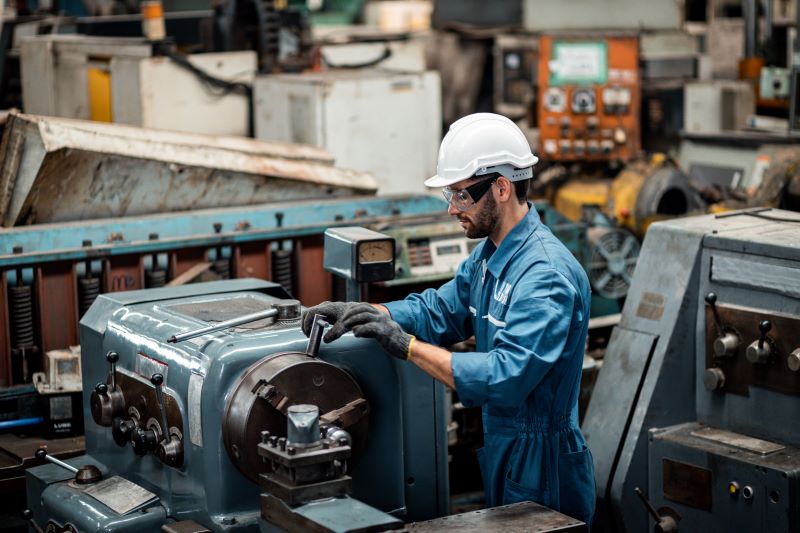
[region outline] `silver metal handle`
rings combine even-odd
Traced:
[[[278,315],[278,309],[272,308],[267,310],[258,312],[221,322],[202,328],[175,335],[169,338],[166,342],[173,343],[180,342],[201,336],[205,334],[249,323],[268,318],[275,317]]]
[[[313,320],[312,327],[309,335],[308,342],[305,352],[309,357],[317,357],[324,330],[330,324],[324,319],[324,315],[319,314],[315,314]]]
[[[170,444],[171,438],[165,406],[165,402],[162,388],[163,382],[163,375],[159,373],[156,373],[151,376],[151,382],[154,386],[158,405],[161,417],[163,438]]]
[[[66,469],[74,474],[78,474],[78,469],[54,457],[50,456],[44,448],[39,448],[35,453],[35,457],[39,459],[45,459],[50,462],[65,469]]]

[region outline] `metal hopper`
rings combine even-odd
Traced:
[[[328,198],[376,193],[377,185],[372,176],[364,172],[336,168],[328,151],[311,146],[263,141],[244,138],[210,136],[152,130],[114,124],[28,115],[12,112],[8,118],[0,149],[0,218],[5,227],[24,225],[150,214],[208,208],[240,206],[299,199]]]

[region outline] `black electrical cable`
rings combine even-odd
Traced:
[[[179,66],[191,72],[217,95],[224,96],[233,93],[241,94],[248,97],[252,97],[252,87],[246,83],[240,82],[234,82],[218,78],[208,73],[191,63],[186,56],[176,54],[168,50],[162,50],[163,54]]]
[[[392,56],[392,51],[388,43],[384,47],[383,53],[379,57],[363,63],[337,64],[333,63],[326,58],[324,54],[321,54],[322,61],[330,68],[345,69],[353,69],[366,68],[377,65]]]

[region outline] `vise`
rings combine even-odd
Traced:
[[[800,214],[793,212],[760,208],[656,223],[648,231],[619,326],[613,332],[582,427],[594,456],[598,495],[597,530],[642,532],[653,526],[655,532],[700,531],[773,531],[800,532],[800,432],[797,420],[800,391]]]
[[[83,374],[83,410],[86,421],[86,455],[65,462],[72,470],[50,463],[27,471],[29,517],[48,531],[325,531],[380,530],[448,514],[447,460],[444,388],[417,368],[386,354],[377,343],[347,335],[332,345],[319,345],[322,323],[317,321],[310,343],[299,329],[300,307],[279,285],[261,280],[243,279],[100,295],[81,321],[81,351]],[[261,320],[231,320],[249,314]],[[188,336],[181,333],[200,329],[206,332]],[[92,476],[86,475],[86,465],[93,465]]]

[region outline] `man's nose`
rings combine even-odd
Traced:
[[[448,203],[448,207],[447,212],[449,215],[454,216],[458,214],[459,212],[453,205],[452,203]]]

